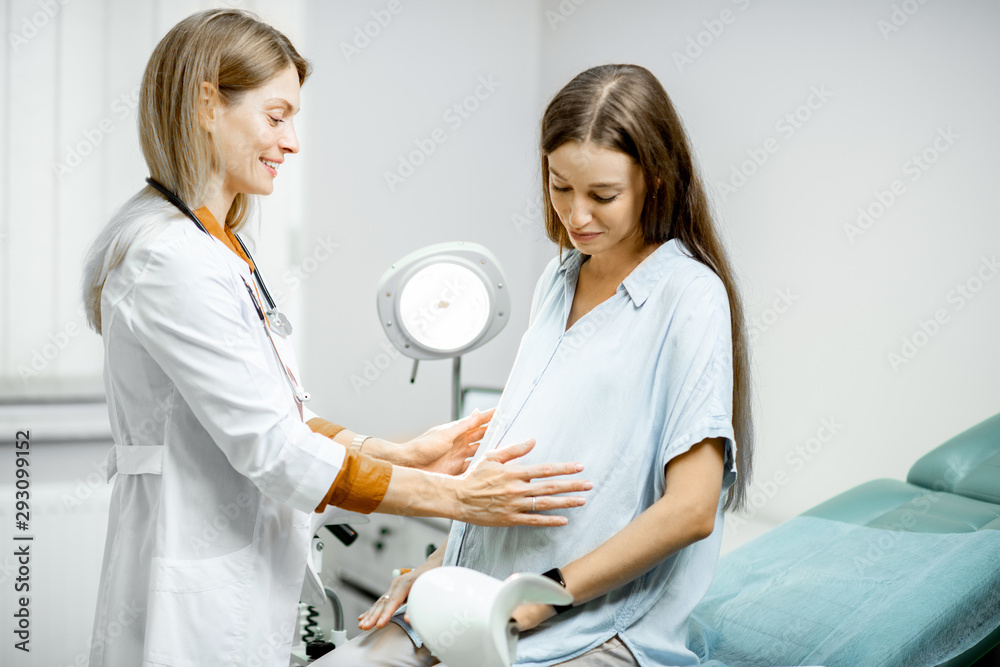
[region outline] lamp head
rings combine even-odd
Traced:
[[[501,331],[509,318],[510,303],[503,272],[493,253],[477,243],[452,242],[432,245],[413,252],[394,264],[380,279],[377,295],[377,307],[382,327],[390,341],[405,355],[415,359],[439,359],[460,356],[486,343]]]

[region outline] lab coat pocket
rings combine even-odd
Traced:
[[[256,541],[235,552],[211,558],[184,560],[154,557],[152,561],[144,659],[156,663],[194,667],[202,665],[241,665],[242,648],[247,644],[248,596],[252,582],[258,545]],[[196,638],[212,636],[211,645],[201,645]]]

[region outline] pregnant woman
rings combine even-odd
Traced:
[[[365,633],[320,661],[319,665],[434,665],[437,661],[398,612],[417,576],[441,564],[466,566],[502,579],[516,572],[540,572],[562,582],[575,599],[571,606],[523,605],[514,612],[521,633],[517,649],[517,665],[697,665],[698,657],[686,647],[688,618],[711,584],[720,550],[723,510],[743,505],[753,452],[746,333],[734,276],[718,236],[681,122],[660,82],[646,69],[631,65],[607,65],[584,71],[558,92],[543,114],[540,144],[546,231],[560,249],[537,282],[529,323],[500,403],[476,457],[530,436],[538,441],[528,460],[581,460],[595,491],[565,528],[482,527],[455,521],[448,540],[423,566],[394,580],[389,592],[358,620]],[[539,500],[536,509],[546,514],[567,514]]]

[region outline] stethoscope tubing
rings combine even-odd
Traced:
[[[243,280],[256,310],[265,327],[265,331],[297,401],[301,404],[310,399],[309,395],[299,383],[283,360],[271,333],[271,326],[269,320],[262,311],[248,284]],[[191,219],[199,229],[211,237],[211,235],[194,213],[178,196],[153,178],[147,177],[146,182],[165,197],[187,217]],[[241,247],[254,267],[252,273],[266,300],[270,309],[276,310],[275,304],[268,291],[255,261],[240,238],[234,235]]]
[[[146,182],[162,194],[185,215],[203,232],[210,235],[208,231],[189,207],[173,192],[151,177],[146,177]],[[258,266],[244,243],[238,236],[234,235],[242,250],[246,254],[254,268],[252,273],[265,298],[269,309],[275,309],[275,304],[267,288]]]

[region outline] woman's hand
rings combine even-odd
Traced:
[[[406,600],[414,582],[423,573],[442,565],[447,547],[447,538],[427,559],[421,566],[394,579],[391,584],[388,592],[377,600],[368,611],[358,617],[358,628],[364,630],[368,630],[374,627],[382,628],[388,624],[394,614]]]
[[[460,478],[458,492],[462,521],[483,526],[511,526],[515,525],[558,526],[567,524],[567,517],[535,513],[547,510],[580,507],[586,502],[583,497],[555,497],[559,494],[590,490],[594,486],[590,481],[577,479],[532,482],[533,479],[572,474],[583,471],[583,465],[578,463],[552,463],[528,465],[516,465],[509,462],[525,455],[533,449],[536,441],[530,440],[489,452]]]
[[[451,475],[461,474],[468,468],[468,460],[474,455],[494,413],[494,408],[482,413],[476,411],[466,418],[437,426],[401,446],[401,454],[409,467]]]
[[[393,579],[388,592],[378,599],[367,612],[358,617],[358,628],[365,631],[374,627],[381,628],[385,627],[390,621],[395,612],[406,602],[410,590],[417,577],[426,570],[422,568],[418,568]]]
[[[548,604],[523,604],[514,609],[512,616],[518,627],[518,632],[524,632],[533,628],[548,619],[556,615],[554,607]]]

